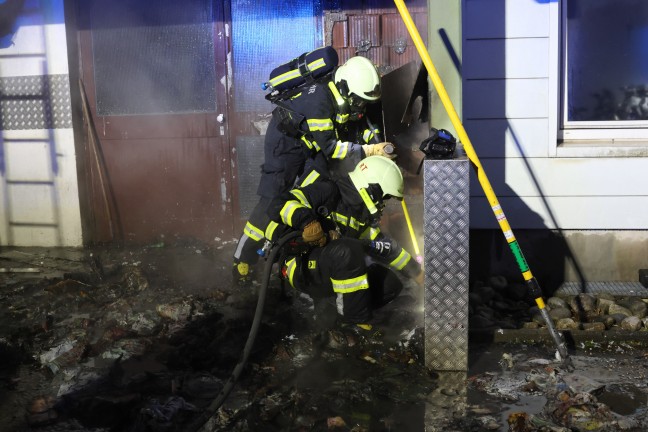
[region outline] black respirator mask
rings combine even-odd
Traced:
[[[365,111],[367,103],[367,101],[361,98],[354,94],[353,94],[346,98],[348,103],[349,109],[349,119],[352,121],[357,121],[361,120],[364,116]]]
[[[382,189],[379,184],[372,183],[368,185],[367,190],[368,193],[377,210],[378,211],[370,215],[370,226],[377,226],[382,216],[385,206],[384,198]]]

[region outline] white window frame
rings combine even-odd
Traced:
[[[567,76],[565,69],[567,55],[566,30],[566,9],[568,0],[562,0],[548,4],[551,8],[550,17],[550,71],[549,85],[550,95],[555,95],[556,104],[555,108],[551,109],[550,118],[550,137],[557,137],[556,141],[550,143],[549,154],[556,157],[645,157],[648,150],[648,121],[626,121],[618,125],[600,122],[576,121],[566,122],[566,99],[564,95],[567,84]]]

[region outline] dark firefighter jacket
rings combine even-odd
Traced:
[[[315,83],[306,87],[300,92],[285,101],[281,101],[279,106],[273,113],[273,117],[277,117],[278,128],[288,135],[300,139],[305,147],[310,150],[312,156],[320,151],[328,161],[339,161],[347,158],[352,159],[357,163],[364,155],[360,144],[346,141],[340,132],[355,114],[350,113],[347,104],[332,81],[321,83]],[[362,137],[365,143],[371,142],[373,136],[371,131],[365,130]]]
[[[320,176],[317,181],[292,190],[274,199],[268,209],[268,216],[273,220],[278,232],[283,232],[286,226],[293,229],[302,230],[304,226],[313,220],[318,218],[325,230],[336,228],[342,237],[364,240],[364,251],[376,261],[384,264],[400,272],[406,277],[415,277],[421,270],[420,266],[407,251],[388,238],[372,223],[372,218],[365,203],[348,176],[335,181]],[[391,249],[386,256],[381,256],[370,247],[371,240],[390,240],[392,245]],[[302,269],[307,263],[300,263],[300,256],[291,257],[293,269]],[[292,274],[289,267],[287,276],[292,285],[296,286],[291,279]],[[273,237],[276,233],[266,233],[269,239]],[[336,291],[335,285],[332,291]]]

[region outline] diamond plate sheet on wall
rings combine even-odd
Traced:
[[[60,75],[38,76],[24,76],[0,78],[0,130],[54,129],[72,127],[69,75],[62,74]]]
[[[468,343],[469,245],[469,163],[466,158],[450,160],[425,160],[424,165],[424,238],[425,279],[424,303],[425,355],[426,366],[431,369],[451,371],[468,370]]]

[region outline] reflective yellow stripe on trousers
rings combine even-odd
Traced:
[[[293,288],[295,288],[293,280],[296,267],[296,258],[292,258],[286,262],[286,275],[290,284]]]
[[[331,280],[334,292],[345,294],[369,288],[368,277],[366,273],[362,275],[354,278],[348,279],[339,280],[331,278]]]

